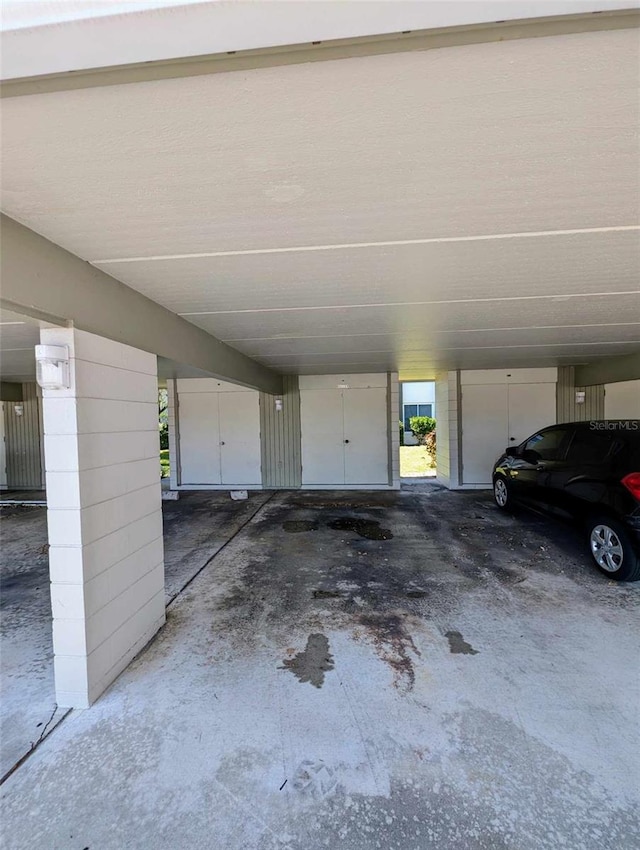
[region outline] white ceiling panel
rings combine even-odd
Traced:
[[[637,211],[637,33],[622,30],[350,59],[15,98],[4,103],[2,208],[9,214],[87,260],[194,252],[623,225],[635,222]]]
[[[640,232],[625,231],[428,244],[323,250],[124,263],[99,263],[101,269],[176,312],[358,304],[508,296],[523,294],[552,294],[557,292],[561,280],[564,293],[603,292],[613,276],[619,289],[636,289],[640,278]]]
[[[393,351],[404,353],[436,347],[440,350],[454,348],[459,349],[500,344],[503,348],[529,344],[533,338],[538,345],[562,344],[586,347],[614,343],[622,343],[640,345],[640,322],[626,325],[595,328],[546,328],[507,330],[490,330],[475,332],[444,332],[392,335],[384,334],[353,337],[349,335],[318,338],[306,338],[235,342],[233,346],[251,357],[270,359],[331,351],[337,354],[357,352]]]
[[[640,311],[639,173],[638,156],[640,42],[636,31],[620,30],[386,55],[12,98],[3,102],[2,147],[2,207],[5,212],[218,337],[280,370],[401,368],[407,376],[456,365],[508,366],[576,362],[627,352],[637,346]]]
[[[331,337],[338,334],[365,334],[380,333],[404,335],[414,332],[484,328],[538,327],[548,325],[608,323],[621,323],[640,320],[640,293],[631,295],[568,298],[563,297],[453,304],[399,305],[355,308],[280,310],[195,316],[187,317],[196,325],[229,342],[257,338],[322,336]]]

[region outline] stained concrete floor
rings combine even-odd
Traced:
[[[27,755],[45,734],[49,734],[67,712],[56,707],[53,674],[53,655],[47,548],[46,507],[4,505],[0,511],[0,779]],[[239,529],[268,498],[270,494],[256,493],[251,502],[233,502],[228,497],[213,499],[195,495],[180,502],[163,503],[165,550],[165,592],[167,604]],[[45,499],[44,492],[4,493],[6,499]]]
[[[515,519],[497,513],[485,493],[451,493],[425,483],[398,493],[307,493],[251,494],[242,522],[260,508],[170,605],[167,626],[90,711],[70,713],[2,787],[2,846],[12,849],[219,848],[223,850],[317,850],[321,848],[400,850],[514,850],[635,848],[640,827],[638,606],[640,586],[609,583],[592,568],[573,530],[527,513]],[[182,511],[197,541],[212,533],[227,495],[197,493],[166,505],[179,538]]]

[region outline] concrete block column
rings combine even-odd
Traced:
[[[68,328],[42,329],[42,344],[68,345],[71,361],[71,388],[43,391],[44,434],[56,697],[59,706],[88,707],[128,664],[165,622],[165,606],[157,393],[157,363],[155,355],[88,333]]]

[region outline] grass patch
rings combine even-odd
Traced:
[[[435,468],[431,466],[432,461],[431,457],[423,446],[416,445],[414,446],[400,446],[400,477],[423,477],[435,475]]]

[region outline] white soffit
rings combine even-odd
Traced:
[[[2,79],[7,79],[126,64],[334,40],[409,31],[444,28],[523,19],[638,8],[634,0],[506,0],[372,0],[209,0],[63,0],[3,0],[1,11],[1,53]]]
[[[319,372],[400,368],[403,378],[429,378],[435,369],[587,362],[637,349],[640,294],[638,131],[638,31],[620,30],[476,45],[12,98],[4,101],[2,208],[11,216],[264,363],[284,371]],[[350,348],[336,343],[336,337],[350,339]]]

